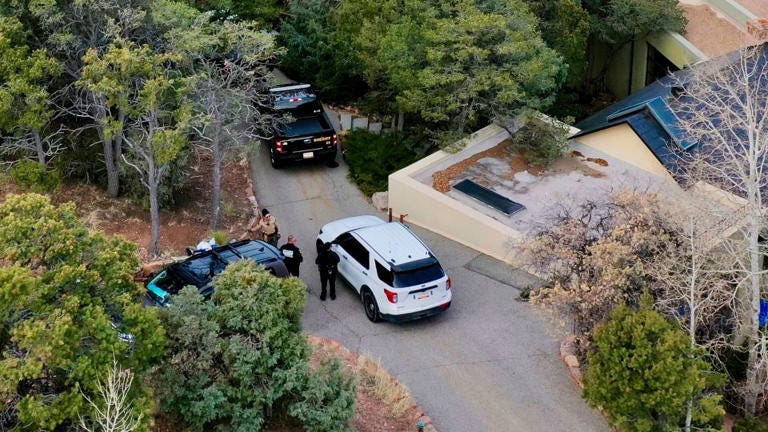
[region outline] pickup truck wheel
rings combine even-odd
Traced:
[[[369,320],[374,323],[379,322],[381,318],[378,306],[374,295],[369,289],[365,288],[362,294],[362,300],[366,315]]]
[[[277,169],[281,168],[282,164],[281,163],[277,158],[275,154],[275,150],[272,148],[269,149],[270,158],[270,162],[273,168]]]

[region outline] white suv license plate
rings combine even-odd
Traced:
[[[305,152],[307,153],[303,153],[303,158],[306,159],[310,159],[314,158],[314,152]]]
[[[431,289],[430,291],[420,293],[416,294],[413,295],[414,300],[422,300],[431,297],[432,293]]]

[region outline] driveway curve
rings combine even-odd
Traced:
[[[385,368],[407,386],[441,432],[483,431],[488,432],[532,431],[553,432],[590,431],[601,432],[610,430],[602,416],[587,406],[558,356],[559,340],[563,335],[541,314],[526,304],[515,301],[518,290],[470,270],[468,264],[479,255],[476,251],[415,226],[411,227],[431,248],[452,278],[454,290],[452,308],[439,316],[407,324],[371,323],[366,319],[362,306],[353,289],[340,281],[337,287],[337,300],[323,302],[319,301],[319,277],[313,263],[315,257],[314,242],[319,228],[328,221],[344,217],[364,214],[385,215],[373,208],[348,180],[346,164],[333,169],[321,164],[305,164],[274,170],[269,164],[264,150],[251,156],[253,184],[260,206],[268,208],[277,218],[284,241],[289,233],[297,235],[305,260],[301,268],[301,277],[308,285],[310,292],[303,320],[304,329],[309,333],[339,341],[352,350],[379,360]]]

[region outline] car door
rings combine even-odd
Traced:
[[[339,271],[346,280],[359,292],[361,288],[367,282],[370,266],[370,255],[368,250],[355,238],[350,233],[345,233],[339,237],[335,243],[334,249],[340,257]]]

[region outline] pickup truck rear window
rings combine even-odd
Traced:
[[[411,270],[395,272],[394,275],[394,287],[398,288],[405,287],[409,287],[433,282],[445,276],[445,274],[439,263],[435,262],[424,267],[419,267]]]

